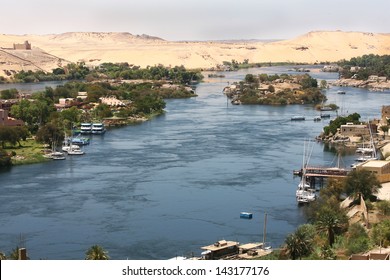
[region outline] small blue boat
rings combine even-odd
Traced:
[[[253,215],[252,213],[246,212],[241,212],[240,214],[240,218],[248,219],[252,219]]]
[[[90,144],[90,139],[88,138],[80,137],[78,138],[73,138],[71,141],[72,144],[79,145],[86,145]]]

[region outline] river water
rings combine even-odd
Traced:
[[[295,202],[295,190],[299,180],[292,175],[293,169],[299,169],[302,163],[304,139],[313,139],[329,121],[314,122],[312,118],[318,114],[311,105],[273,106],[234,106],[229,104],[221,91],[228,83],[244,78],[247,73],[282,73],[287,71],[287,67],[269,67],[225,73],[225,78],[207,79],[196,88],[197,97],[189,99],[167,100],[166,114],[142,124],[109,130],[104,136],[93,136],[84,156],[67,158],[67,160],[16,167],[0,173],[0,251],[9,252],[18,245],[26,246],[31,259],[83,259],[86,250],[96,243],[105,248],[113,259],[165,259],[184,254],[200,255],[200,247],[211,244],[222,239],[238,241],[242,243],[262,241],[263,233],[264,213],[267,213],[267,241],[274,247],[280,246],[288,233],[293,232],[297,226],[305,222],[304,210]],[[381,105],[390,105],[390,92],[375,93],[360,89],[348,88],[346,95],[337,95],[338,87],[331,87],[326,93],[330,103],[337,103],[347,113],[359,112],[363,119],[380,118]],[[335,158],[335,152],[322,144],[315,143],[310,163],[329,166]],[[311,71],[311,75],[319,79],[331,80],[337,78],[335,74]],[[253,220],[239,219],[240,211],[253,212]],[[289,121],[292,115],[306,115],[306,121],[294,122]],[[345,164],[349,165],[355,155],[344,153]]]

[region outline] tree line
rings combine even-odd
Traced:
[[[350,78],[355,75],[356,79],[361,80],[367,80],[369,76],[374,75],[387,77],[388,80],[390,77],[390,55],[382,55],[382,56],[371,54],[369,55],[364,55],[360,57],[355,57],[348,60],[342,60],[338,62],[338,65],[342,67],[342,69],[340,72],[342,77],[346,78]],[[355,69],[351,71],[351,67],[355,67]]]
[[[162,65],[150,66],[143,68],[125,63],[103,63],[96,67],[87,67],[84,62],[79,62],[77,63],[71,63],[63,67],[52,69],[52,72],[45,72],[41,70],[35,71],[26,71],[22,70],[14,75],[13,80],[15,82],[36,82],[43,81],[66,80],[84,80],[91,81],[105,79],[117,79],[134,80],[138,79],[158,81],[170,81],[177,84],[188,85],[199,82],[203,79],[203,76],[199,70],[187,70],[184,66],[166,67]]]

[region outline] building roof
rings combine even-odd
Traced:
[[[238,246],[239,244],[239,242],[231,241],[222,240],[210,245],[202,247],[201,248],[201,249],[206,250],[212,251],[213,252],[228,248],[232,246]]]
[[[385,166],[389,164],[390,164],[390,161],[380,160],[372,160],[368,161],[362,164],[363,169],[365,167],[369,167],[380,168]]]

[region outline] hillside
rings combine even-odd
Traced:
[[[46,35],[10,35],[0,34],[0,75],[5,75],[4,70],[30,70],[42,69],[47,71],[70,62],[84,61],[88,64],[97,65],[103,62],[126,62],[144,67],[151,65],[162,64],[168,66],[183,65],[189,68],[210,68],[227,61],[234,59],[240,62],[247,58],[251,62],[289,62],[310,63],[341,60],[372,53],[381,55],[390,53],[390,34],[379,34],[355,32],[329,31],[318,31],[309,33],[291,40],[268,42],[245,41],[241,42],[172,42],[148,35],[133,35],[129,33],[74,32]],[[28,40],[32,45],[32,51],[13,50],[13,43],[22,43]]]

